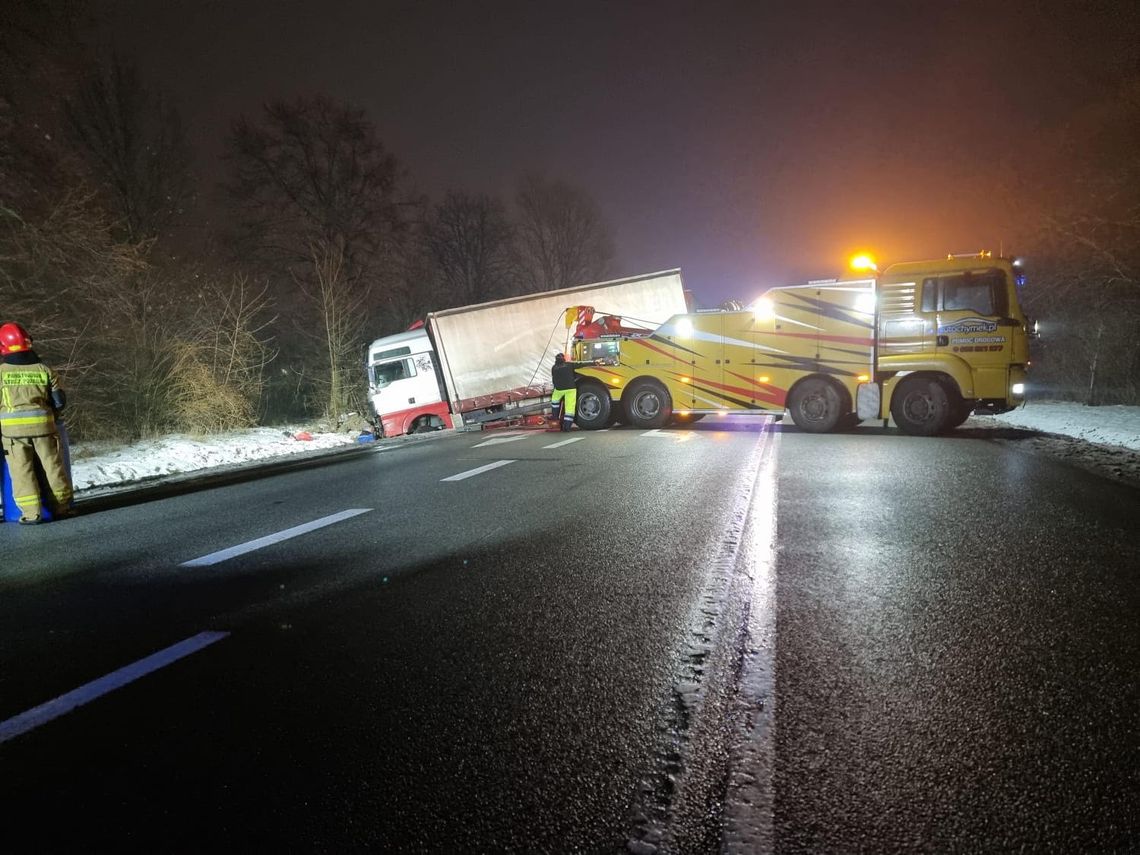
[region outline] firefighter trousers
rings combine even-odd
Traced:
[[[59,435],[54,434],[34,437],[0,437],[7,461],[15,503],[25,518],[32,519],[41,517],[41,498],[36,464],[37,458],[45,476],[50,495],[46,497],[48,506],[57,511],[69,508],[73,497],[73,488],[65,468]]]

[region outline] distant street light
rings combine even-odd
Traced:
[[[864,253],[859,253],[852,257],[850,261],[850,268],[856,271],[879,272],[874,258],[870,254]]]

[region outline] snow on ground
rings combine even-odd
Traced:
[[[1110,406],[1090,407],[1070,402],[1030,401],[1023,408],[995,417],[971,417],[960,430],[1007,444],[1022,451],[1044,455],[1118,481],[1140,487],[1140,406]]]
[[[996,417],[996,421],[1008,426],[1084,439],[1088,442],[1119,446],[1140,451],[1140,407],[1118,405],[1091,407],[1071,402],[1042,401],[1029,403],[1024,407]]]
[[[263,427],[209,436],[170,435],[123,446],[106,443],[76,443],[71,449],[73,482],[78,491],[126,484],[186,473],[354,444],[357,440],[355,434],[311,432],[309,440],[294,438],[306,435],[297,429]]]
[[[328,433],[311,432],[312,440],[300,440],[298,428],[264,427],[206,437],[173,435],[125,446],[102,443],[79,443],[71,448],[73,475],[77,491],[116,487],[199,471],[354,444],[357,440],[356,432]],[[1118,479],[1140,484],[1140,407],[1111,406],[1091,407],[1067,402],[1032,401],[1022,408],[999,417],[972,417],[960,430],[982,437],[1015,444],[1021,449],[1050,455]]]

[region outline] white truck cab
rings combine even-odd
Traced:
[[[370,346],[368,356],[369,397],[374,411],[382,424],[385,437],[452,427],[452,421],[436,369],[435,355],[426,328],[418,328],[376,340]]]

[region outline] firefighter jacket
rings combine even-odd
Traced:
[[[40,361],[33,351],[6,355],[0,367],[0,434],[12,438],[43,436],[56,434],[55,411],[62,408],[64,397],[58,374]]]

